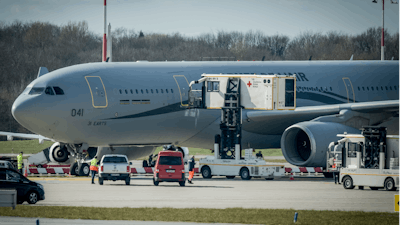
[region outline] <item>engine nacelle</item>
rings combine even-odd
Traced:
[[[69,155],[66,145],[56,142],[50,148],[49,153],[49,157],[50,161],[55,162],[61,163],[65,162],[69,159],[68,155]]]
[[[284,132],[281,139],[281,146],[282,152],[286,160],[291,164],[303,167],[326,167],[326,153],[329,143],[340,139],[336,134],[342,134],[345,132],[355,134],[361,133],[360,130],[337,123],[327,122],[301,122],[288,127]]]
[[[189,149],[186,147],[177,147],[177,151],[178,151],[182,152],[185,165],[186,163],[187,165],[189,158]]]

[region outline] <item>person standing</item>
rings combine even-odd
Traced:
[[[97,162],[98,162],[97,160],[97,156],[96,156],[92,159],[90,168],[92,175],[92,184],[94,184],[94,179],[96,172],[97,174],[98,169]]]
[[[23,173],[23,152],[19,152],[21,153],[17,156],[17,160],[18,170],[22,175]]]
[[[193,155],[191,159],[189,162],[189,175],[188,182],[191,184],[193,184],[192,180],[194,175],[195,159]]]

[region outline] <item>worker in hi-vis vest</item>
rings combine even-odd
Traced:
[[[192,180],[194,175],[195,159],[193,155],[191,159],[189,162],[189,177],[188,182],[191,184],[193,184]]]
[[[23,171],[23,152],[20,152],[20,153],[17,157],[18,170],[22,175]]]
[[[94,184],[94,179],[95,175],[98,170],[97,161],[98,163],[97,159],[97,156],[96,156],[92,159],[90,168],[92,175],[92,184]]]

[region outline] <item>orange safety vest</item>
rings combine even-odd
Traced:
[[[97,159],[93,159],[91,162],[90,170],[93,171],[98,171],[97,163]]]

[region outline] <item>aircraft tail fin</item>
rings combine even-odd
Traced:
[[[45,67],[40,67],[39,70],[37,78],[38,78],[43,75],[49,73],[48,69]]]

